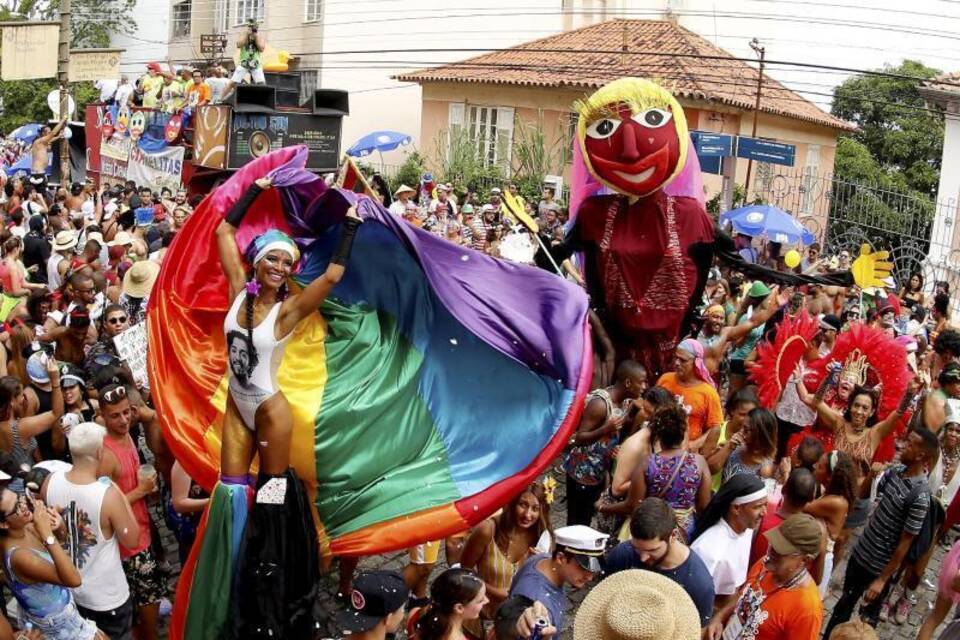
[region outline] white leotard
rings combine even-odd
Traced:
[[[262,403],[279,391],[277,380],[277,373],[284,354],[289,335],[280,340],[276,340],[275,333],[276,323],[282,303],[276,303],[270,310],[266,318],[253,329],[253,352],[256,357],[256,363],[245,382],[241,380],[243,368],[249,361],[247,354],[249,347],[247,337],[249,332],[238,324],[237,316],[244,307],[246,294],[242,291],[234,301],[224,321],[224,330],[227,341],[229,370],[229,392],[247,428],[255,430],[255,417],[257,409]]]

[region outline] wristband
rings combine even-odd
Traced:
[[[224,218],[226,222],[235,227],[239,227],[249,208],[263,190],[259,185],[253,182],[243,194],[231,208]]]
[[[354,238],[359,227],[362,222],[360,219],[349,217],[344,219],[340,237],[330,260],[330,264],[346,265],[350,255]]]

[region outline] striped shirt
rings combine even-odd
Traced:
[[[901,476],[906,468],[903,464],[892,466],[885,474],[878,487],[878,496],[873,513],[860,539],[853,549],[853,556],[865,568],[879,575],[893,555],[903,533],[916,535],[920,532],[930,506],[930,491],[925,473],[907,478]]]

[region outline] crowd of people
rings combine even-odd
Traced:
[[[624,638],[820,638],[869,638],[878,621],[906,622],[934,548],[947,542],[960,507],[953,502],[960,484],[960,333],[952,324],[949,284],[926,285],[921,274],[868,291],[828,286],[780,288],[718,266],[710,274],[694,326],[677,346],[672,371],[651,371],[626,359],[586,397],[582,418],[551,474],[563,474],[566,526],[554,528],[550,517],[558,482],[550,475],[528,486],[492,517],[467,532],[412,547],[404,572],[356,572],[356,558],[340,563],[341,632],[375,640],[405,628],[415,639],[547,637],[572,627],[576,638],[613,637],[603,630],[627,623]],[[4,184],[0,314],[0,532],[5,582],[17,605],[0,620],[0,636],[59,638],[156,638],[172,575],[157,530],[172,530],[185,560],[208,497],[171,457],[164,444],[150,389],[119,356],[115,338],[146,319],[150,293],[167,248],[197,205],[184,191],[155,193],[130,183],[96,188],[92,181],[54,189],[15,179]],[[535,207],[510,183],[481,197],[443,184],[428,192],[408,187],[377,189],[391,212],[436,235],[509,260],[518,254],[499,250],[511,234],[529,239],[529,262],[554,270],[552,248],[562,240],[568,214],[551,187],[545,186]],[[809,389],[807,365],[830,356],[840,336],[866,327],[904,346],[912,378],[895,408],[879,416],[878,384],[865,371],[845,366]],[[804,316],[817,325],[800,364],[771,406],[758,399],[755,361],[785,320]],[[928,639],[960,598],[960,545],[954,545],[941,567],[936,602],[919,635]],[[819,245],[810,245],[796,272],[826,272],[850,260],[845,251],[824,259]],[[738,250],[782,270],[781,248],[739,235]],[[879,464],[874,458],[889,436],[898,439],[894,460]],[[569,617],[568,589],[590,590],[573,619]],[[584,282],[574,258],[560,266],[574,282]],[[828,621],[822,604],[830,592],[839,598]],[[533,238],[517,207],[536,222],[539,238]],[[344,271],[332,263],[328,286]],[[243,301],[247,285],[238,281],[237,299]],[[442,552],[448,569],[436,575]]]
[[[900,287],[890,278],[876,289],[819,285],[780,288],[717,265],[711,270],[693,327],[677,348],[672,372],[652,372],[630,359],[619,363],[613,379],[589,393],[581,421],[553,472],[565,475],[566,526],[553,530],[548,516],[554,491],[540,482],[530,486],[494,517],[465,534],[411,548],[403,575],[367,574],[350,584],[353,563],[341,566],[341,589],[348,604],[342,628],[379,637],[398,628],[400,618],[369,616],[348,597],[353,589],[367,602],[369,581],[401,580],[414,605],[426,603],[425,614],[416,610],[407,626],[415,637],[526,638],[537,621],[541,637],[573,627],[575,637],[604,637],[595,626],[632,624],[621,637],[694,637],[678,631],[693,615],[702,638],[872,638],[880,620],[904,625],[915,604],[927,563],[937,545],[948,545],[951,527],[956,523],[960,429],[960,334],[952,324],[949,282],[925,283],[922,273],[912,273]],[[391,194],[374,187],[394,214],[441,237],[505,258],[497,246],[505,234],[527,234],[497,188],[484,200],[468,189],[454,195],[452,185],[440,184],[430,194],[402,185]],[[838,367],[815,389],[807,387],[808,363],[829,358],[840,335],[863,328],[878,332],[902,346],[911,378],[895,409],[878,416],[882,386],[866,364]],[[759,348],[774,341],[781,320],[802,315],[817,325],[800,364],[772,405],[760,402],[754,374]],[[689,597],[686,608],[657,601],[651,619],[674,618],[674,636],[660,627],[645,636],[642,613],[628,624],[608,600],[653,578],[637,573],[630,582],[619,575],[639,569],[669,578]],[[847,249],[825,257],[818,242],[805,247],[800,265],[787,267],[782,246],[738,233],[735,248],[744,260],[787,272],[819,274],[851,267]],[[942,565],[933,611],[924,611],[920,638],[928,639],[960,598],[960,543],[956,543]],[[536,209],[506,186],[543,233],[540,256],[561,239],[567,213],[547,186]],[[568,621],[565,588],[591,589],[573,622]],[[886,463],[874,459],[886,438],[896,438],[895,456]],[[450,570],[428,583],[443,547]],[[823,604],[831,593],[839,599],[828,619]],[[442,613],[438,629],[418,621]],[[579,624],[587,609],[591,628]],[[555,269],[548,260],[536,260],[544,269]]]
[[[104,104],[115,104],[120,107],[140,107],[160,110],[169,113],[175,113],[209,104],[221,104],[230,97],[236,85],[249,82],[262,85],[265,81],[262,56],[266,48],[266,43],[255,22],[251,22],[238,37],[237,48],[240,53],[239,63],[232,73],[221,64],[213,64],[206,68],[198,67],[176,67],[168,60],[165,67],[159,62],[147,63],[145,72],[132,83],[127,75],[116,79],[99,80],[94,84],[100,92],[99,101]]]
[[[162,608],[169,611],[173,565],[162,547],[158,527],[174,531],[184,558],[205,503],[205,495],[173,460],[165,448],[147,382],[132,363],[122,359],[115,339],[145,321],[150,292],[167,248],[194,208],[185,191],[156,193],[131,183],[96,188],[92,181],[52,189],[16,177],[3,184],[0,277],[2,288],[0,350],[0,545],[4,554],[4,586],[16,604],[5,598],[5,617],[0,617],[0,638],[13,638],[11,626],[21,629],[19,638],[157,638]]]

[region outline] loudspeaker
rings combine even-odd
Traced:
[[[312,110],[315,115],[349,115],[349,95],[347,91],[331,89],[316,89],[311,100],[306,102],[302,106]]]
[[[275,112],[277,102],[276,93],[276,88],[268,85],[238,84],[227,102],[232,105],[237,112]]]
[[[279,90],[295,91],[298,95],[301,90],[301,77],[300,73],[265,72],[265,79],[267,84],[275,87]]]
[[[300,90],[277,89],[276,94],[276,106],[279,108],[286,107],[291,108],[295,108],[299,107],[300,97]]]

